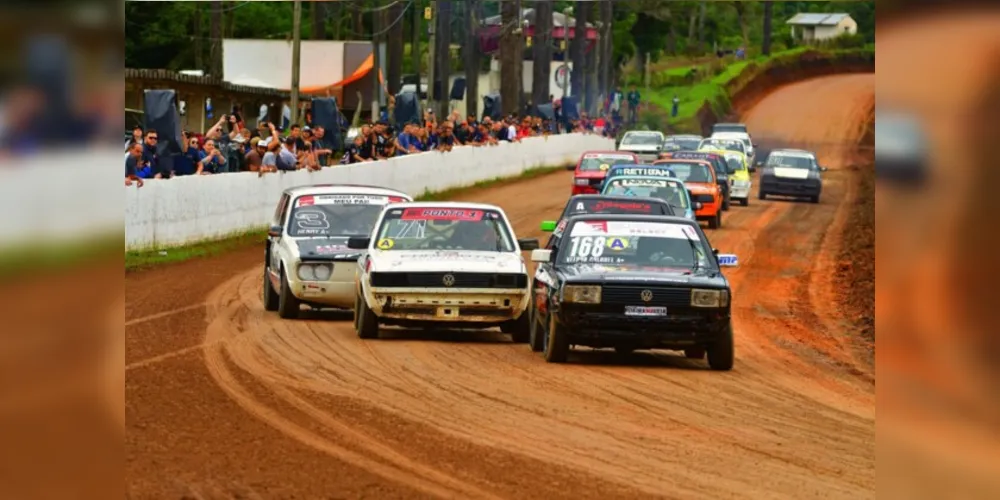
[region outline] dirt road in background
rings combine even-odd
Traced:
[[[855,355],[854,335],[834,308],[831,267],[837,252],[836,232],[852,199],[851,151],[858,129],[855,123],[874,93],[875,75],[826,77],[788,87],[761,101],[745,118],[756,136],[816,144],[824,164],[831,167],[821,204],[755,200],[726,214],[723,230],[708,233],[715,248],[740,254],[742,267],[729,273],[734,289],[737,365],[731,373],[709,372],[704,364],[666,353],[638,353],[625,359],[609,351],[578,351],[568,365],[551,365],[498,333],[445,335],[398,331],[384,340],[362,342],[353,334],[349,314],[313,313],[298,321],[283,321],[260,307],[261,249],[129,275],[126,280],[126,343],[127,489],[135,498],[178,498],[182,496],[266,498],[423,498],[728,498],[874,498],[875,390],[873,369]],[[461,198],[502,205],[521,236],[536,235],[539,221],[557,216],[569,193],[570,173],[559,174],[465,195]]]

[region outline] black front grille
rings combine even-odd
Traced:
[[[507,273],[457,273],[435,272],[407,273],[387,272],[374,272],[371,278],[371,285],[377,287],[414,287],[437,288],[527,288],[527,276],[523,274]],[[445,279],[448,275],[452,279]]]
[[[710,203],[714,201],[714,197],[711,195],[707,195],[701,194],[703,195],[694,195],[693,197],[693,201],[695,202]]]
[[[602,286],[602,304],[611,306],[624,305],[671,307],[689,307],[691,303],[691,290],[686,288],[676,288],[657,286],[644,287],[634,286],[613,286]],[[644,291],[649,291],[652,299],[646,302],[642,296]]]

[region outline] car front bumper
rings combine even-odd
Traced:
[[[571,343],[593,347],[611,347],[622,344],[628,344],[649,348],[661,347],[665,348],[703,345],[714,341],[727,332],[730,321],[730,312],[725,309],[712,309],[678,308],[667,316],[657,317],[630,317],[618,312],[593,311],[582,308],[564,308],[558,314],[557,320],[565,327]]]
[[[766,177],[761,180],[760,192],[768,195],[791,196],[820,196],[823,184],[810,180],[792,180],[770,177]]]
[[[743,181],[746,183],[742,183],[737,181],[733,183],[730,187],[731,198],[740,199],[745,199],[749,198],[752,187],[752,183],[748,181]]]
[[[293,295],[302,302],[313,305],[350,309],[354,307],[356,291],[356,285],[355,280],[357,265],[355,261],[347,262],[333,262],[333,271],[329,279],[325,281],[305,281],[298,278],[297,274],[288,276],[289,287]]]
[[[494,324],[519,318],[526,310],[529,298],[528,289],[464,289],[432,290],[421,288],[371,288],[368,295],[369,306],[381,320],[397,320],[405,322],[450,323],[481,323]]]

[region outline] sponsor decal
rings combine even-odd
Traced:
[[[381,250],[391,250],[394,246],[394,240],[389,238],[383,238],[377,242],[376,247]]]
[[[403,220],[431,220],[454,221],[482,221],[485,213],[481,210],[475,210],[444,208],[410,208],[404,210],[400,218]]]
[[[337,194],[335,195],[313,195],[299,197],[296,203],[298,207],[319,205],[370,204],[374,204],[383,205],[392,202],[390,198],[385,196],[350,194]],[[401,198],[397,198],[401,201],[406,201]]]
[[[601,171],[606,171],[610,169],[610,165],[606,163],[602,163],[599,167]]]
[[[315,247],[314,252],[319,255],[330,255],[348,249],[348,247],[341,245],[320,245]]]
[[[633,212],[652,213],[652,205],[647,203],[617,202],[619,201],[600,201],[595,204],[593,209],[597,211],[613,209],[619,209]]]
[[[629,240],[615,237],[617,238],[609,238],[606,244],[609,249],[615,251],[620,251],[628,249],[629,245]]]
[[[667,308],[665,307],[628,306],[626,306],[624,312],[626,316],[651,317],[660,317],[667,316]]]
[[[623,168],[616,168],[614,171],[615,176],[639,176],[662,177],[676,177],[675,173],[667,168],[639,167],[627,167]]]

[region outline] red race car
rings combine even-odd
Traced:
[[[572,189],[572,195],[587,194],[599,194],[601,186],[609,170],[616,165],[623,164],[637,164],[641,162],[635,153],[619,151],[589,151],[582,154],[576,166]]]

